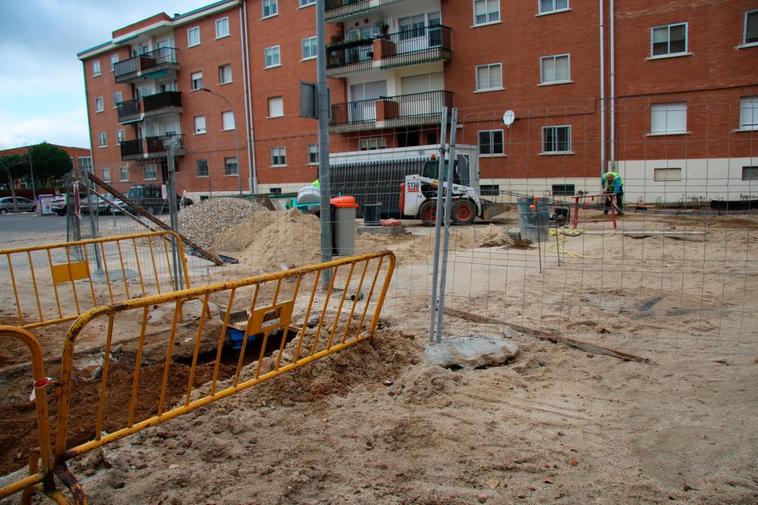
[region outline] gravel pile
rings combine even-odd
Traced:
[[[246,220],[255,212],[269,212],[267,208],[255,202],[236,198],[212,198],[190,206],[182,210],[179,215],[179,231],[204,248],[210,248],[218,236],[226,230]]]

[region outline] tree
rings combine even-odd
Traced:
[[[25,161],[25,156],[16,154],[14,155],[0,156],[0,177],[2,177],[9,182],[8,183],[9,189],[13,198],[14,206],[14,211],[18,211],[16,204],[15,182],[23,173],[23,167],[28,164]]]
[[[52,179],[59,179],[72,170],[73,166],[70,156],[62,149],[43,141],[42,143],[29,147],[26,156],[31,164],[35,179],[45,181]]]

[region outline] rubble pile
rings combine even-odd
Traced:
[[[181,233],[205,248],[210,248],[218,236],[226,230],[246,220],[255,212],[269,212],[267,208],[258,203],[238,198],[211,198],[183,209],[179,216],[179,229]]]

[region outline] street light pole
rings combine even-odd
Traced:
[[[215,96],[223,100],[228,105],[233,116],[234,124],[234,128],[233,132],[234,136],[235,150],[236,161],[238,174],[238,184],[239,194],[242,195],[243,191],[241,173],[241,161],[239,153],[239,148],[236,113],[230,101],[222,95],[205,88],[200,88],[200,90]],[[252,186],[250,189],[251,195],[253,192]]]
[[[31,153],[31,149],[27,149],[27,155],[29,159],[32,186],[33,196],[33,200],[37,201],[36,200],[36,188],[34,178],[33,166]]]

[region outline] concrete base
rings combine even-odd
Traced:
[[[449,337],[438,344],[429,344],[424,352],[427,360],[431,363],[450,369],[471,368],[483,368],[502,365],[510,361],[517,355],[519,350],[517,344],[502,338],[483,335]]]
[[[401,235],[405,233],[405,228],[403,224],[396,226],[369,226],[361,225],[357,228],[359,233],[367,233],[381,235]]]

